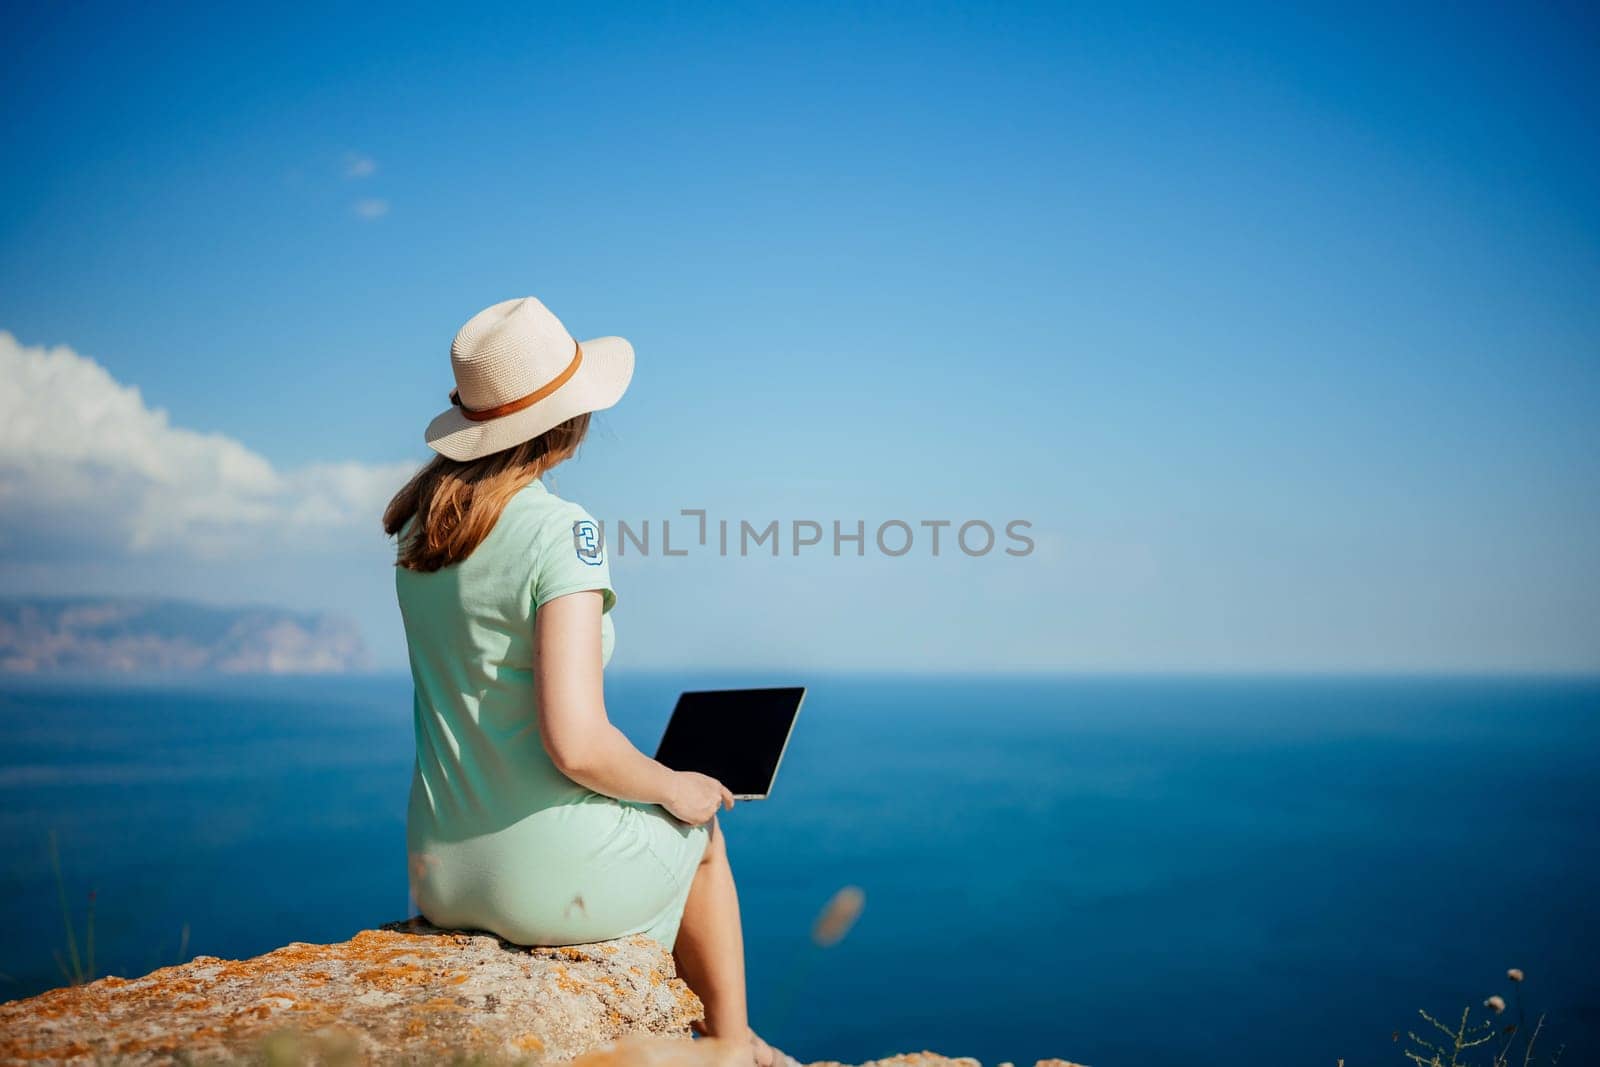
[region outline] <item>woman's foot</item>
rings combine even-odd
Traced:
[[[753,1061],[756,1067],[801,1067],[798,1061],[766,1043],[761,1037],[752,1030],[748,1031]],[[690,1025],[692,1032],[701,1037],[714,1037],[707,1028],[703,1020],[694,1020]]]
[[[784,1053],[775,1049],[752,1031],[751,1038],[754,1061],[757,1067],[800,1067],[798,1061]]]

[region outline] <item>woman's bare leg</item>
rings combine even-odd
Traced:
[[[714,818],[707,847],[691,883],[673,952],[680,976],[700,998],[705,1009],[704,1030],[708,1036],[727,1037],[741,1036],[749,1031],[746,996],[742,931],[737,894],[722,831]]]
[[[706,1016],[699,1030],[707,1036],[735,1040],[753,1039],[748,1018],[742,932],[737,893],[720,826],[713,820],[707,850],[692,880],[673,953],[680,976],[701,999]],[[757,1040],[758,1064],[770,1063],[771,1052]]]

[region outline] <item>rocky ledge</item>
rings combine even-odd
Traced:
[[[205,956],[134,979],[111,977],[0,1005],[0,1064],[146,1064],[243,1062],[349,1064],[456,1061],[542,1063],[574,1061],[575,1067],[735,1067],[738,1050],[686,1039],[702,1008],[658,943],[644,937],[564,948],[524,948],[487,934],[442,931],[416,919],[361,932],[348,941],[326,945],[295,943],[242,962]],[[920,1053],[878,1062],[877,1067],[977,1067],[976,1061]],[[1071,1067],[1063,1061],[1043,1061],[1039,1067]]]

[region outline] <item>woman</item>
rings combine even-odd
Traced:
[[[673,951],[679,973],[704,1003],[703,1034],[748,1043],[758,1067],[783,1059],[749,1029],[746,1008],[742,938],[736,890],[716,813],[734,802],[724,785],[705,775],[674,771],[642,754],[607,720],[601,672],[612,651],[614,593],[599,525],[583,509],[550,493],[538,479],[578,449],[592,413],[617,403],[633,375],[633,348],[617,336],[577,343],[549,310],[532,297],[495,304],[472,318],[457,335],[450,351],[456,384],[451,408],[433,420],[425,439],[438,454],[393,498],[384,515],[385,531],[398,539],[396,583],[415,687],[414,712],[417,754],[407,815],[411,888],[424,917],[442,928],[485,929],[519,945],[565,945],[646,933]]]

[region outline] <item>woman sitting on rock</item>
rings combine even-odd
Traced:
[[[747,1016],[742,935],[736,890],[716,812],[734,802],[728,788],[706,775],[671,770],[640,752],[606,717],[601,672],[612,651],[614,594],[599,524],[582,508],[547,491],[539,477],[576,452],[593,412],[615,405],[631,379],[634,359],[630,343],[613,336],[577,343],[549,310],[532,297],[497,304],[472,317],[454,338],[452,406],[429,424],[425,441],[437,453],[393,499],[384,514],[385,531],[398,539],[396,585],[413,675],[416,757],[406,825],[412,890],[423,916],[440,927],[488,930],[518,945],[557,946],[647,934],[672,950],[680,974],[705,1004],[704,1034],[748,1043],[758,1067],[788,1061],[751,1032]]]

